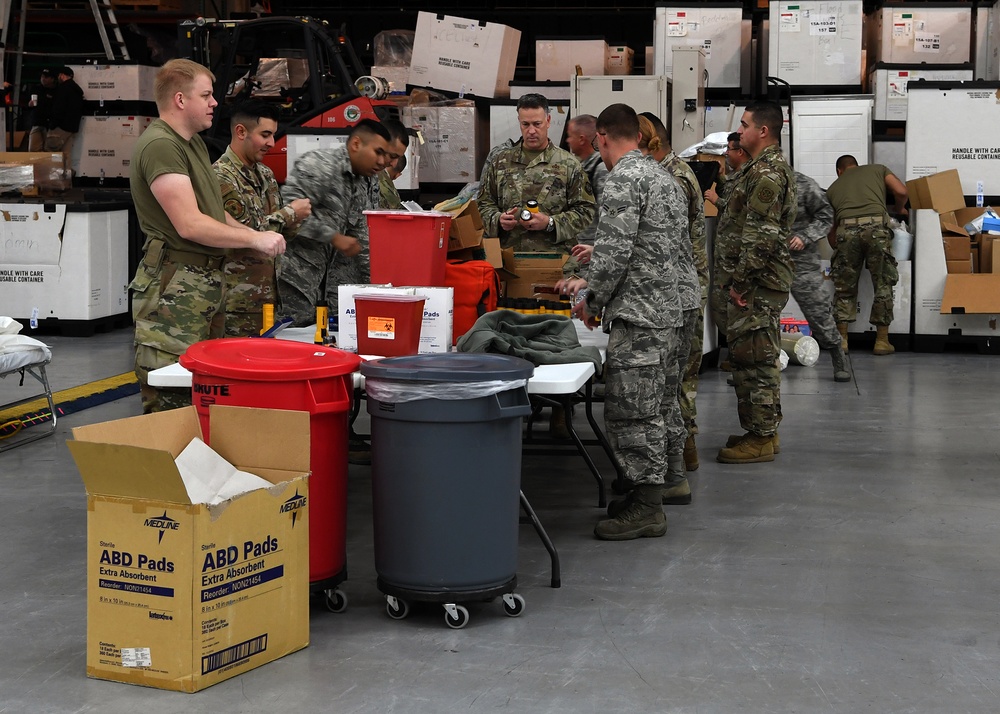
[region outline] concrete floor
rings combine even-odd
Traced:
[[[834,384],[825,356],[819,368],[790,367],[783,375],[782,453],[773,464],[727,467],[713,461],[726,435],[738,431],[734,398],[722,372],[704,373],[699,397],[702,467],[692,475],[693,505],[667,508],[667,537],[620,543],[597,542],[590,533],[599,516],[592,479],[577,456],[524,457],[523,487],[561,553],[564,585],[550,589],[547,555],[530,527],[522,526],[518,580],[528,607],[519,619],[504,618],[498,602],[470,604],[471,622],[465,630],[449,630],[438,607],[420,608],[404,621],[390,621],[375,583],[368,469],[351,467],[348,610],[338,615],[313,607],[309,648],[191,696],[85,678],[85,493],[64,442],[73,426],[137,414],[137,396],[61,418],[57,436],[0,455],[0,612],[0,712],[362,712],[698,712],[984,712],[1000,710],[1000,627],[995,592],[1000,563],[1000,480],[997,476],[1000,360],[973,354],[898,354],[880,359],[856,349],[852,359],[857,384]],[[123,330],[88,338],[45,338],[54,348],[50,376],[56,390],[130,370],[131,332]],[[0,381],[0,400],[17,387]]]

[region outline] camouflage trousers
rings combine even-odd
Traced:
[[[891,251],[892,232],[887,226],[878,224],[845,225],[840,223],[837,229],[837,247],[831,259],[831,271],[835,286],[834,314],[837,322],[852,322],[856,320],[858,310],[857,305],[858,284],[863,266],[867,266],[871,276],[874,298],[869,320],[875,326],[887,326],[894,320],[893,301],[893,290],[898,281],[897,262]]]
[[[699,432],[696,422],[697,411],[696,402],[702,358],[704,330],[704,307],[685,312],[685,323],[681,342],[688,344],[681,369],[681,380],[679,394],[679,401],[682,417],[685,427],[685,437]]]
[[[780,316],[788,298],[788,293],[757,286],[745,293],[747,304],[744,308],[730,303],[728,315],[728,338],[732,371],[738,403],[738,414],[743,430],[760,435],[771,435],[775,433],[781,420],[780,391]]]
[[[328,306],[330,315],[338,315],[338,286],[343,285],[368,284],[370,279],[367,241],[362,241],[362,253],[350,259],[334,249],[330,243],[311,240],[292,240],[278,265],[277,274],[278,303],[276,309],[276,317],[293,317],[295,327],[315,324],[315,307],[318,302],[323,302]]]
[[[191,389],[158,388],[148,385],[148,375],[150,371],[176,363],[189,346],[203,340],[222,337],[224,325],[225,284],[221,258],[206,257],[206,266],[172,260],[159,241],[155,241],[149,246],[130,286],[133,291],[133,316],[135,323],[135,372],[140,383],[144,413],[180,408],[191,404]]]
[[[275,303],[275,259],[264,257],[254,251],[241,249],[230,252],[225,264],[226,289],[225,326],[224,333],[226,337],[244,337],[260,335],[263,325],[263,307],[266,302]]]
[[[614,454],[628,478],[637,484],[662,484],[667,470],[668,445],[678,441],[683,448],[684,430],[677,397],[679,377],[678,360],[681,328],[648,328],[631,325],[621,320],[614,320],[610,331],[605,368],[605,420],[607,435]]]
[[[795,269],[794,279],[791,288],[791,294],[799,305],[810,328],[811,334],[822,349],[833,349],[841,340],[833,315],[833,305],[828,292],[824,288],[825,280],[820,266],[818,253],[811,251],[809,255],[802,255],[805,251],[792,253]]]
[[[708,302],[710,315],[718,330],[724,337],[727,333],[728,309],[730,302],[728,285],[731,280],[730,276],[716,265],[710,289]]]

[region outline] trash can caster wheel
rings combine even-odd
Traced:
[[[525,605],[524,599],[520,594],[514,593],[508,593],[503,595],[502,600],[503,608],[506,615],[510,617],[518,617],[523,613]]]
[[[469,621],[469,611],[463,606],[450,603],[444,604],[445,612],[445,620],[447,625],[453,629],[460,629],[465,627]]]
[[[345,611],[347,607],[348,601],[346,594],[338,588],[324,591],[324,601],[328,610],[334,613],[341,613]]]
[[[407,601],[391,596],[386,596],[386,610],[388,615],[393,619],[400,620],[408,616],[409,610],[409,605]]]

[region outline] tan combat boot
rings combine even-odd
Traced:
[[[726,445],[727,449],[733,447],[747,436],[751,435],[749,433],[742,435],[730,435],[727,440]],[[775,455],[780,454],[781,451],[779,434],[776,431],[772,438],[772,448]]]
[[[686,440],[683,453],[686,471],[696,471],[699,467],[699,462],[697,448],[694,434],[689,434]]]
[[[876,326],[876,339],[873,351],[873,355],[889,355],[894,353],[894,348],[888,338],[888,326],[881,326]]]
[[[837,324],[837,328],[841,336],[841,347],[844,353],[848,353],[848,327],[849,323],[841,322]]]
[[[771,435],[759,435],[752,433],[748,433],[733,446],[724,448],[718,454],[717,461],[729,464],[739,464],[769,462],[774,460],[774,453]]]

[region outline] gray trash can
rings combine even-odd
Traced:
[[[533,364],[519,358],[488,354],[450,353],[391,358],[363,363],[360,370],[366,379],[367,408],[371,417],[372,473],[375,561],[379,589],[387,596],[387,613],[397,619],[407,616],[410,600],[443,603],[448,625],[457,629],[468,623],[468,612],[459,602],[503,596],[505,613],[514,617],[523,611],[523,597],[512,593],[516,585],[521,457],[522,417],[531,412],[525,384],[533,372]]]

